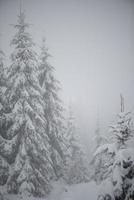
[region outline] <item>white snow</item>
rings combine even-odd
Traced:
[[[69,188],[68,187],[68,192],[64,192],[62,196],[61,194],[61,198],[58,200],[89,200],[89,199],[93,200],[97,200],[98,193],[97,191],[97,187],[95,183],[93,182],[89,182],[91,183],[87,183],[75,185]]]
[[[100,184],[99,187],[98,192],[100,197],[104,197],[107,193],[108,194],[112,196],[113,192],[112,190],[112,186],[111,179],[109,178],[107,179]]]
[[[134,158],[134,148],[130,148],[126,149],[123,149],[119,150],[118,154],[116,155],[115,160],[116,161],[115,164],[120,163],[122,164],[123,160],[126,161],[132,160],[133,162]]]
[[[95,157],[97,155],[104,152],[105,151],[109,151],[107,152],[112,154],[116,152],[117,150],[117,146],[114,142],[114,144],[105,144],[97,148],[97,149],[94,154]]]
[[[70,186],[66,185],[62,182],[55,182],[53,185],[53,190],[51,194],[48,198],[47,200],[89,200],[89,199],[93,200],[97,200],[98,192],[98,186],[93,182],[77,184]]]
[[[65,182],[59,181],[53,183],[53,189],[51,193],[48,197],[44,198],[35,198],[31,196],[27,197],[27,196],[10,195],[12,194],[5,196],[9,199],[8,200],[43,200],[97,200],[98,194],[98,186],[94,183],[96,182],[83,183],[70,186],[69,186],[63,183]]]

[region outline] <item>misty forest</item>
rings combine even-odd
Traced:
[[[134,30],[131,23],[134,19],[134,5],[132,1],[119,0],[118,3],[114,0],[108,1],[75,0],[63,1],[59,0],[53,1],[32,0],[28,1],[10,0],[0,0],[0,97],[0,200],[77,200],[134,200],[134,104],[133,90],[134,76],[133,54],[128,52],[134,50],[131,45],[133,41],[132,37]],[[111,33],[107,27],[111,22],[111,28]],[[49,21],[45,14],[52,17]],[[88,21],[83,21],[85,16]],[[35,13],[35,18],[30,21],[33,17]],[[90,30],[87,29],[90,23]],[[102,36],[105,31],[106,35]]]

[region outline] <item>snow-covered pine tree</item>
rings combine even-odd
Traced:
[[[63,170],[64,154],[63,152],[65,139],[64,136],[65,129],[64,131],[64,125],[63,108],[61,99],[59,98],[59,94],[60,86],[59,88],[60,83],[56,80],[54,72],[55,69],[49,64],[48,59],[50,56],[48,52],[48,50],[46,46],[45,39],[43,39],[41,50],[40,62],[39,67],[39,82],[42,89],[43,97],[43,99],[45,103],[44,115],[46,120],[46,133],[49,139],[51,158],[53,164],[53,168],[55,175],[56,179],[62,176],[63,174]]]
[[[96,151],[94,152],[93,157],[92,164],[94,167],[92,178],[93,180],[94,178],[94,181],[98,184],[102,183],[102,181],[106,180],[109,176],[110,178],[111,172],[111,168],[113,164],[116,148],[116,146],[112,144],[108,143],[106,144],[104,144],[98,147]]]
[[[94,140],[95,146],[95,150],[100,146],[106,143],[107,141],[105,137],[103,137],[105,136],[101,134],[100,121],[99,117],[99,113],[98,112],[96,124],[95,135]]]
[[[103,164],[105,163],[107,159],[112,159],[111,158],[111,156],[108,158],[107,153],[108,155],[107,148],[105,145],[107,143],[107,139],[102,134],[100,128],[99,115],[98,113],[97,119],[95,133],[94,132],[95,136],[93,142],[94,146],[93,151],[93,155],[92,159],[90,163],[91,173],[91,179],[93,179],[96,183],[100,183],[107,175],[107,166]],[[101,152],[97,150],[103,146],[104,148]]]
[[[131,117],[130,112],[124,112],[124,99],[121,94],[121,113],[117,115],[117,121],[116,125],[112,126],[112,130],[115,140],[115,144],[112,145],[116,146],[116,149],[114,148],[115,155],[114,156],[113,162],[111,168],[111,174],[109,178],[102,184],[102,195],[100,195],[100,198],[106,199],[107,196],[112,199],[117,200],[129,200],[134,199],[134,148],[130,148],[128,144],[130,137],[132,137],[133,130],[131,124]],[[110,185],[110,190],[108,191],[107,189],[107,185]],[[104,190],[105,187],[105,192]]]
[[[132,135],[132,129],[131,124],[132,126],[131,121],[132,120],[131,113],[129,112],[124,112],[124,99],[122,95],[121,96],[121,111],[117,116],[117,124],[113,126],[111,126],[112,130],[113,134],[114,132],[114,137],[116,137],[115,139],[119,145],[119,148],[125,148],[125,146]]]
[[[5,110],[6,98],[5,98],[6,82],[5,70],[4,59],[5,61],[5,56],[2,50],[0,50],[0,121],[1,121],[3,114]],[[8,178],[9,171],[9,167],[8,164],[2,154],[1,154],[3,150],[3,148],[2,148],[6,141],[4,138],[4,134],[3,136],[2,131],[3,133],[2,128],[3,128],[1,122],[0,125],[0,185],[4,185],[6,182]]]
[[[66,139],[68,142],[68,147],[66,151],[66,156],[65,173],[64,178],[68,184],[74,184],[78,183],[85,182],[89,181],[89,165],[88,161],[84,148],[81,143],[80,141],[80,137],[78,137],[78,135],[77,130],[75,124],[75,119],[72,112],[71,108],[69,108],[69,114],[67,118],[66,138]]]
[[[27,31],[28,26],[30,25],[25,22],[25,15],[21,10],[18,19],[18,23],[14,25],[14,26],[17,31],[11,43],[15,47],[14,51],[11,57],[11,64],[8,70],[8,87],[6,91],[6,94],[10,108],[10,112],[7,114],[5,116],[6,121],[10,121],[8,129],[6,133],[6,137],[10,143],[11,150],[9,155],[6,157],[10,165],[10,175],[7,182],[7,191],[10,193],[26,193],[31,194],[35,196],[41,196],[46,194],[51,190],[50,183],[50,179],[52,175],[51,158],[50,160],[48,137],[45,131],[46,122],[44,116],[44,112],[43,112],[45,105],[42,98],[41,88],[40,88],[37,76],[37,68],[36,55],[33,49],[34,44],[30,35]],[[4,148],[8,148],[9,142]]]
[[[5,101],[4,96],[5,96],[4,93],[6,88],[6,84],[5,69],[4,62],[5,56],[2,50],[0,50],[0,112],[2,109]]]
[[[95,143],[95,149],[97,149],[102,143],[102,138],[100,132],[99,117],[97,120],[95,134],[95,139],[94,137]]]

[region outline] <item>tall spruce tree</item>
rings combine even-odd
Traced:
[[[11,56],[11,64],[8,70],[8,87],[6,93],[10,110],[5,116],[5,118],[8,123],[8,128],[6,132],[6,137],[10,142],[11,146],[11,150],[8,161],[10,164],[10,175],[7,182],[7,189],[9,193],[22,193],[26,192],[35,196],[41,196],[46,194],[51,190],[50,183],[50,179],[52,175],[52,165],[50,157],[49,150],[50,146],[48,142],[48,137],[45,131],[46,126],[46,122],[43,111],[45,106],[44,102],[42,98],[42,94],[36,74],[37,74],[37,66],[36,55],[33,49],[34,44],[30,35],[27,31],[28,26],[30,25],[25,22],[25,15],[21,10],[18,19],[18,23],[14,25],[14,26],[17,31],[11,43],[14,47],[14,50]]]
[[[2,50],[0,50],[0,112],[2,110],[4,103],[4,95],[5,97],[4,93],[6,86],[5,70],[4,62],[5,56]]]
[[[3,116],[3,114],[5,110],[6,100],[5,96],[6,84],[5,68],[4,59],[5,61],[5,56],[2,50],[0,50],[0,123],[2,118]],[[2,128],[2,124],[1,122],[0,124],[0,185],[4,185],[7,181],[9,173],[9,166],[7,162],[4,157],[4,153],[3,155],[4,152],[5,154],[3,146],[4,148],[6,141],[7,140],[3,137],[5,136],[1,133],[3,132],[2,130],[3,126]]]
[[[55,69],[49,64],[48,59],[50,55],[46,46],[45,39],[43,39],[41,50],[40,62],[39,67],[39,71],[38,76],[40,85],[42,89],[43,97],[43,99],[45,103],[44,115],[46,122],[46,128],[45,130],[47,135],[49,139],[50,150],[52,163],[53,163],[53,168],[55,175],[56,179],[62,176],[63,174],[63,169],[64,155],[63,151],[64,145],[64,125],[63,120],[64,122],[63,113],[64,108],[63,110],[62,102],[59,97],[59,93],[60,87],[59,88],[60,83],[56,80],[54,72]]]

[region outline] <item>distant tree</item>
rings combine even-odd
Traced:
[[[103,137],[105,136],[101,134],[100,124],[99,113],[98,113],[96,125],[95,134],[94,141],[95,145],[95,149],[96,149],[100,146],[106,143],[107,141],[105,137]]]
[[[50,146],[48,141],[49,139],[45,131],[46,126],[46,122],[43,111],[45,106],[44,102],[42,98],[42,92],[38,82],[37,73],[38,69],[37,64],[36,55],[33,49],[34,44],[30,35],[26,30],[29,26],[25,21],[25,17],[24,13],[20,11],[18,18],[18,23],[14,25],[14,26],[17,31],[11,43],[15,48],[11,56],[11,64],[8,70],[7,77],[8,75],[8,87],[6,91],[6,96],[8,100],[8,104],[10,108],[8,112],[4,116],[2,120],[6,121],[8,125],[8,129],[4,134],[6,139],[8,142],[2,146],[3,154],[6,152],[5,158],[11,166],[10,173],[7,183],[7,189],[9,193],[18,193],[25,192],[31,194],[35,196],[41,196],[45,195],[49,192],[51,188],[50,183],[50,179],[53,173],[49,150]],[[4,150],[8,149],[8,151]]]
[[[93,156],[90,163],[91,173],[91,179],[93,179],[96,183],[100,183],[102,180],[106,178],[108,172],[107,169],[108,169],[106,165],[103,164],[106,162],[108,162],[109,159],[113,159],[110,157],[113,155],[108,156],[107,148],[105,144],[107,143],[107,142],[106,138],[102,134],[100,129],[99,114],[97,117],[96,129],[95,130],[93,143],[94,145],[93,152]],[[104,148],[100,150],[102,151],[98,151],[99,147],[103,147]]]
[[[89,165],[85,151],[82,145],[75,126],[75,120],[72,113],[71,108],[69,111],[69,115],[67,119],[67,127],[66,138],[68,142],[68,147],[66,151],[66,156],[65,175],[65,180],[66,180],[68,184],[74,184],[83,182],[87,182],[89,179]]]
[[[94,137],[95,143],[95,148],[98,148],[102,143],[102,136],[100,134],[100,128],[99,123],[99,119],[97,119],[97,121],[95,133],[95,139]]]

